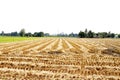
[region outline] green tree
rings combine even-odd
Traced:
[[[110,37],[113,38],[115,37],[115,34],[113,33],[111,33]]]
[[[120,38],[120,34],[118,34],[118,38]]]
[[[11,36],[18,36],[18,33],[16,32],[11,32]]]
[[[39,37],[44,37],[44,32],[39,32]]]
[[[1,34],[3,37],[5,33],[4,32],[3,30]]]
[[[32,33],[28,32],[30,33],[26,33],[25,36],[30,37],[32,37]]]
[[[74,37],[74,33],[73,32],[69,34],[69,37]]]
[[[23,37],[25,36],[25,29],[21,29],[20,33],[18,34]]]
[[[88,38],[93,38],[94,37],[94,33],[90,30],[88,33]]]
[[[44,36],[50,36],[50,34],[49,33],[45,33]]]
[[[110,30],[107,34],[107,38],[110,38],[111,33]]]
[[[34,32],[33,36],[36,37],[38,37],[38,34],[37,36],[38,32]]]
[[[85,38],[85,33],[82,31],[80,31],[78,35],[80,38]]]
[[[85,32],[85,36],[87,39],[88,35],[88,31],[86,27],[84,34]]]
[[[35,32],[34,35],[34,37],[44,37],[44,32]]]
[[[99,32],[98,34],[99,38],[107,38],[108,36],[107,32]]]

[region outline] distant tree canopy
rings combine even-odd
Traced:
[[[31,32],[29,32],[24,34],[26,35],[24,36],[28,37],[32,37],[33,36]]]
[[[86,36],[84,32],[82,31],[80,31],[78,35],[80,38],[85,38]]]
[[[80,38],[93,38],[94,36],[94,34],[91,30],[87,32],[87,28],[85,31],[86,32],[80,31],[78,35]]]
[[[35,37],[44,37],[44,32],[36,32],[32,35]]]
[[[25,29],[21,29],[20,33],[18,34],[22,37],[26,36],[25,35]]]
[[[119,33],[118,38],[120,38],[120,34]]]
[[[90,30],[87,35],[88,38],[93,38],[94,37],[94,33]]]
[[[40,32],[36,32],[32,34],[31,32],[26,33],[25,30],[26,29],[21,29],[19,33],[17,31],[9,33],[5,33],[3,30],[0,34],[0,36],[15,36],[28,37],[41,37],[48,36],[46,37],[51,36],[55,37],[53,36],[57,37],[74,37],[87,38],[120,38],[120,34],[117,34],[109,32],[100,32],[96,33],[91,30],[84,29],[86,30],[82,31],[81,30],[78,34],[71,32],[73,33],[67,34],[63,32],[56,35],[55,33],[55,35],[51,35],[48,33]]]
[[[1,35],[4,36],[4,31],[2,31]]]
[[[69,37],[77,37],[78,35],[72,32],[72,33],[69,34]]]
[[[96,33],[91,31],[90,29],[89,32],[86,28],[84,32],[82,31],[81,31],[78,33],[78,37],[83,38],[114,38],[116,34],[115,33],[107,32],[109,33],[105,32],[100,32]],[[120,38],[120,34],[118,34],[118,38]]]
[[[2,36],[15,36],[28,37],[44,37],[44,32],[36,32],[33,34],[30,32],[26,33],[25,30],[26,29],[21,29],[19,33],[16,31],[17,32],[6,33],[5,34],[3,30],[0,34]],[[46,33],[46,36],[49,36],[49,33]]]
[[[17,36],[20,35],[16,32],[11,32],[11,36]]]
[[[47,37],[51,35],[48,33],[44,33],[44,36],[48,36]]]

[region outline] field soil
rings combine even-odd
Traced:
[[[18,79],[29,80],[87,80],[115,80],[120,80],[120,39],[94,39],[68,38],[39,38],[41,39],[33,40],[16,42],[8,43],[0,43],[0,79],[5,80],[14,80]]]

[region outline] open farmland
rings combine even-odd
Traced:
[[[109,79],[113,80],[116,79],[120,80],[120,39],[89,39],[69,38],[39,38],[41,39],[34,40],[24,41],[9,43],[0,43],[0,79],[20,79],[39,80],[59,80],[63,79],[72,80],[91,79],[103,80],[104,79]]]
[[[5,42],[3,43],[8,42],[14,42],[19,41],[30,40],[39,39],[36,37],[21,37],[15,36],[17,37],[9,36],[0,36],[0,43],[1,43]]]

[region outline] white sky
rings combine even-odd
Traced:
[[[120,0],[0,0],[0,33],[3,29],[3,31],[8,32],[16,31],[20,31],[20,29],[25,28],[26,30],[26,32],[30,32],[41,31],[47,32],[52,34],[56,34],[62,32],[66,33],[70,33],[72,32],[77,33],[81,30],[84,30],[85,28],[90,29],[96,32],[111,31],[111,32],[120,33],[119,26],[120,28]]]

